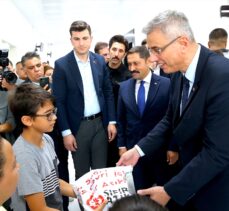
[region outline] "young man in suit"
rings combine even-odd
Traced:
[[[154,129],[147,134],[147,136],[140,140],[136,146],[124,154],[117,165],[126,164],[136,164],[140,156],[148,155],[152,155],[166,142],[170,143],[170,147],[176,147],[179,151],[179,161],[182,167],[181,171],[177,174],[163,186],[158,186],[143,190],[137,192],[142,195],[148,195],[161,204],[165,205],[172,199],[182,206],[190,204],[182,210],[202,211],[229,210],[229,203],[228,199],[229,191],[229,143],[228,139],[229,135],[229,73],[228,68],[229,64],[229,60],[212,52],[208,49],[196,42],[187,18],[183,13],[169,10],[159,14],[143,29],[147,36],[147,42],[151,55],[151,59],[157,62],[166,73],[173,73],[171,81],[171,96],[168,110],[165,116]],[[184,85],[182,88],[182,80]]]
[[[143,137],[162,119],[166,112],[169,100],[169,95],[170,79],[155,75],[150,68],[151,63],[149,59],[150,55],[146,47],[144,46],[136,46],[129,50],[127,54],[127,60],[129,69],[132,75],[132,78],[120,84],[117,114],[118,114],[118,144],[120,156],[129,149],[130,149]],[[166,160],[166,147],[165,147],[156,154],[158,154],[157,159],[152,160],[150,157],[142,157],[134,168],[133,170],[133,174],[136,190],[146,188],[153,185],[155,183],[163,185],[166,180],[166,175],[165,170],[167,165]],[[142,80],[144,83],[143,87],[145,91],[143,98],[145,104],[142,113],[138,106],[139,100],[139,92]]]
[[[90,25],[83,21],[76,21],[71,24],[70,31],[71,38],[70,39],[74,49],[69,53],[55,62],[55,68],[53,76],[53,94],[56,100],[56,105],[58,109],[57,115],[58,119],[58,124],[62,134],[65,148],[73,153],[72,154],[75,170],[75,177],[77,179],[86,173],[92,168],[93,169],[106,167],[107,161],[107,147],[108,141],[112,141],[116,135],[114,102],[111,83],[109,79],[109,71],[107,70],[105,61],[103,57],[89,51],[92,40]],[[105,131],[106,126],[108,133],[108,136]]]

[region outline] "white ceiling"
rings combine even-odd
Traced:
[[[137,17],[135,13],[136,9],[133,10],[133,8],[139,8],[139,0],[11,0],[15,5],[21,12],[26,18],[32,26],[34,30],[40,34],[44,39],[49,40],[56,42],[61,41],[64,37],[60,35],[64,35],[67,33],[72,22],[76,20],[84,20],[90,24],[93,32],[96,37],[97,38],[101,37],[101,39],[109,39],[112,35],[117,33],[124,34],[133,28],[133,22]],[[152,5],[151,0],[143,0],[144,4]]]
[[[219,9],[220,5],[227,4],[229,0],[0,0],[0,23],[1,27],[0,36],[0,40],[6,41],[14,46],[15,49],[20,49],[20,53],[15,51],[15,56],[12,52],[11,57],[15,57],[20,58],[27,50],[32,50],[30,46],[34,49],[35,43],[41,42],[52,45],[53,59],[63,55],[69,51],[72,47],[69,40],[69,28],[72,22],[78,20],[83,20],[87,22],[91,25],[93,36],[92,50],[95,43],[99,41],[104,41],[108,42],[111,37],[116,34],[125,34],[134,28],[136,44],[140,44],[145,35],[141,32],[143,27],[157,14],[162,11],[169,9],[173,9],[183,11],[189,19],[197,39],[201,43],[205,44],[210,30],[215,27],[219,27],[228,26],[229,18],[223,19],[219,17]]]

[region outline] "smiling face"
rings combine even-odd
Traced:
[[[134,79],[143,80],[148,74],[150,70],[149,68],[151,64],[151,63],[148,57],[148,59],[142,58],[140,57],[139,53],[132,53],[127,56],[128,66],[128,68],[131,72],[132,76]]]
[[[184,59],[182,51],[182,44],[181,40],[184,38],[180,37],[179,37],[175,39],[171,39],[167,38],[164,34],[157,30],[152,32],[147,35],[147,44],[149,49],[162,49],[164,50],[160,52],[162,53],[153,53],[152,51],[150,58],[151,62],[157,62],[158,65],[163,69],[165,73],[171,73],[179,71],[179,70],[182,66],[184,61],[182,60]],[[163,47],[167,46],[166,47],[166,48]]]
[[[1,158],[3,157],[5,161],[1,169],[2,171],[2,175],[0,178],[0,205],[10,197],[15,191],[18,180],[19,174],[19,165],[16,161],[11,144],[7,141],[3,139],[1,139]]]

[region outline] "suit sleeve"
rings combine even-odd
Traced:
[[[229,79],[229,73],[225,74],[221,74],[220,77],[214,78],[207,92],[206,105],[204,116],[202,146],[201,150],[182,170],[179,174],[174,177],[164,186],[167,193],[176,201],[181,204],[184,204],[207,184],[222,173],[229,165],[229,143],[228,139],[229,135],[229,87],[228,83]]]
[[[163,118],[146,136],[139,141],[137,145],[142,149],[145,154],[150,156],[157,152],[160,148],[166,146],[164,145],[168,145],[169,140],[171,136],[172,130],[172,107],[170,102],[169,105],[169,106],[165,116]]]
[[[59,64],[61,63],[57,61],[55,63],[55,70],[53,74],[53,84],[52,91],[55,98],[56,104],[56,105],[58,109],[57,113],[58,117],[57,122],[58,120],[58,126],[59,126],[61,131],[68,129],[70,129],[70,127],[67,118],[66,104],[67,100],[66,98],[68,93],[67,92],[67,81],[64,69],[63,70],[63,65]]]
[[[123,103],[122,96],[121,91],[122,93],[122,86],[121,84],[119,91],[118,99],[117,114],[117,120],[118,132],[117,143],[118,147],[126,147],[126,132],[125,134],[126,128],[126,117],[125,104]]]
[[[114,104],[114,97],[112,88],[112,84],[111,84],[109,71],[106,66],[105,61],[103,61],[103,75],[104,73],[103,82],[103,92],[105,100],[106,111],[107,116],[107,120],[108,122],[112,121],[116,121],[115,107]]]

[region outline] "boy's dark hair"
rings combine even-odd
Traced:
[[[3,176],[4,176],[3,169],[6,162],[6,159],[3,152],[3,140],[1,136],[0,137],[0,181]]]
[[[18,86],[9,97],[9,105],[12,112],[14,116],[17,128],[17,133],[21,133],[23,128],[25,127],[21,121],[22,116],[31,116],[31,117],[35,116],[40,107],[44,107],[43,106],[47,101],[51,101],[54,105],[54,99],[52,95],[48,92],[39,86],[35,84],[31,83],[25,83]]]
[[[111,46],[112,46],[114,42],[122,43],[125,47],[125,52],[127,52],[129,48],[129,46],[128,42],[123,35],[116,35],[112,37],[109,42],[109,48],[111,48]]]
[[[31,59],[34,58],[34,57],[39,59],[40,61],[40,55],[35,52],[28,52],[23,56],[22,56],[21,60],[22,66],[25,66],[25,63],[26,61]]]
[[[88,24],[84,21],[78,20],[80,21],[75,21],[71,24],[69,32],[70,32],[70,35],[72,35],[72,32],[75,31],[80,32],[85,30],[86,29],[88,30],[90,35],[91,35],[91,28],[89,24]]]
[[[132,48],[127,52],[127,56],[131,54],[138,53],[140,57],[140,58],[147,59],[150,57],[150,54],[148,50],[145,46],[136,46]]]
[[[108,210],[110,211],[168,211],[167,209],[156,202],[150,199],[149,197],[145,196],[135,195],[130,196],[124,197],[114,202],[113,206]]]

